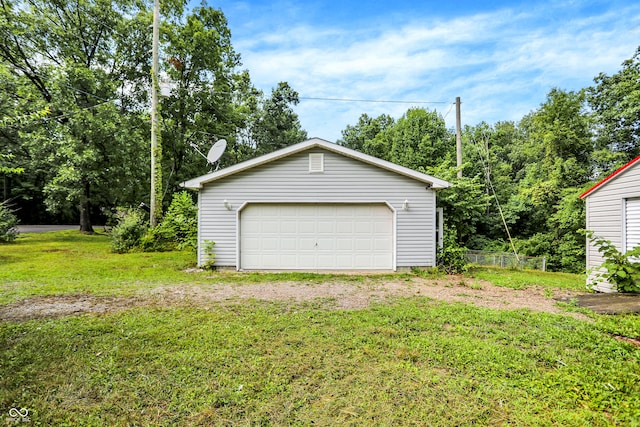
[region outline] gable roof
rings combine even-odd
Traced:
[[[451,183],[375,157],[359,152],[319,138],[313,138],[297,144],[286,147],[282,149],[202,176],[181,183],[181,186],[190,189],[200,189],[206,184],[243,171],[314,148],[322,148],[335,153],[367,163],[392,172],[412,178],[430,185],[434,189],[442,189],[450,187]]]
[[[609,182],[615,178],[622,174],[628,170],[637,163],[640,164],[640,155],[618,169],[614,172],[580,195],[580,198],[583,199],[587,197],[597,190],[604,186]]]

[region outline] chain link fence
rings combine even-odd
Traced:
[[[494,252],[470,250],[465,253],[465,259],[467,263],[483,266],[493,266],[505,268],[510,268],[536,270],[546,271],[546,257],[535,257],[518,255],[517,259],[513,253]]]

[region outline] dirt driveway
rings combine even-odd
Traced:
[[[578,294],[572,291],[547,289],[536,287],[518,290],[495,286],[487,282],[477,281],[455,276],[449,276],[444,278],[432,279],[415,278],[386,280],[373,278],[363,282],[344,282],[333,280],[321,283],[283,282],[252,284],[223,284],[167,286],[144,291],[133,297],[103,297],[85,294],[35,297],[0,307],[0,320],[16,321],[91,313],[108,313],[141,306],[166,306],[185,305],[208,308],[221,304],[237,303],[247,300],[279,301],[292,304],[315,303],[328,309],[349,310],[365,308],[373,303],[383,302],[396,297],[420,296],[448,302],[466,303],[488,308],[509,310],[520,309],[560,314],[582,319],[588,318],[580,313],[567,312],[556,303],[560,300],[569,301]]]

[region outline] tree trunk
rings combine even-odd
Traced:
[[[84,194],[80,201],[79,205],[80,221],[80,231],[83,232],[92,233],[94,232],[91,221],[90,216],[90,185],[85,183],[85,189]]]
[[[6,174],[3,178],[3,198],[0,202],[8,200],[10,197],[10,177]]]

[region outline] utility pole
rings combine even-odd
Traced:
[[[161,139],[159,132],[158,96],[159,92],[159,55],[158,51],[159,39],[160,11],[159,0],[154,0],[153,24],[152,47],[152,70],[151,105],[151,179],[150,202],[150,223],[152,227],[157,225],[162,216],[162,184],[161,161],[162,156]]]
[[[457,176],[458,178],[462,178],[462,168],[461,170],[462,162],[462,150],[461,127],[461,122],[460,97],[456,97],[456,145],[457,165],[458,169]]]

